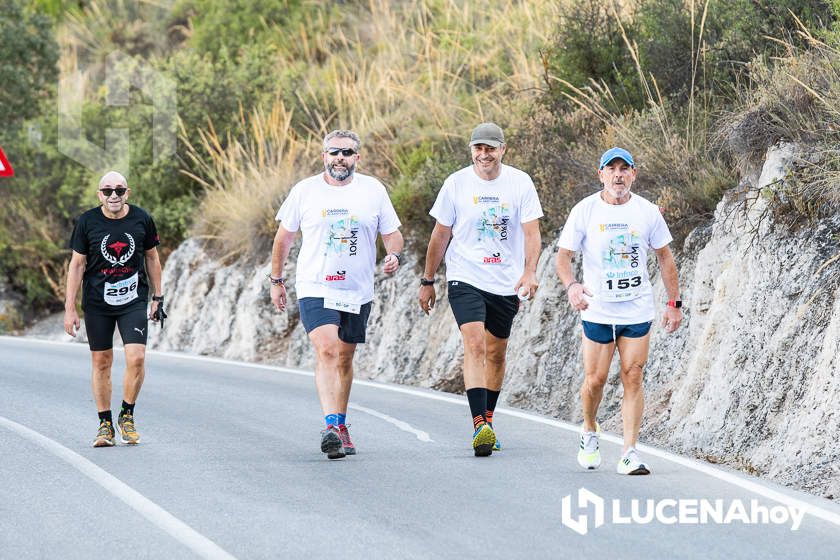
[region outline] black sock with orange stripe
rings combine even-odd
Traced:
[[[485,415],[486,420],[489,424],[493,424],[493,419],[494,411],[501,391],[496,391],[487,389],[487,409]]]
[[[484,414],[487,409],[487,394],[488,390],[485,388],[470,388],[466,392],[473,419],[474,429],[478,429],[478,427],[486,422]]]

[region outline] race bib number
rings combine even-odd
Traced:
[[[138,273],[135,273],[133,276],[115,283],[110,283],[106,282],[104,288],[104,300],[106,304],[114,306],[119,306],[130,302],[138,298]]]
[[[356,304],[350,303],[328,298],[324,298],[324,308],[336,310],[350,313],[355,314],[359,314],[361,306],[360,304]]]
[[[642,243],[638,233],[634,231],[626,223],[609,223],[598,226],[603,240],[601,258],[601,275],[598,294],[600,300],[610,302],[630,301],[641,297],[643,290],[645,261],[641,247]]]
[[[627,277],[620,277],[621,274],[607,273],[602,281],[600,295],[600,300],[613,302],[622,301],[629,301],[637,298],[641,296],[641,287],[643,279],[641,274]]]

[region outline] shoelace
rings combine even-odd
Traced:
[[[343,445],[352,445],[352,440],[351,442],[349,431],[348,429],[349,425],[345,425],[344,427],[339,427],[339,435]]]
[[[106,423],[101,423],[98,432],[97,437],[106,437],[111,438],[111,428],[110,424]]]
[[[587,432],[582,435],[584,442],[584,450],[588,452],[594,452],[598,447],[598,438],[596,432]]]
[[[123,431],[127,433],[131,433],[135,432],[134,422],[132,416],[124,416],[122,426]]]

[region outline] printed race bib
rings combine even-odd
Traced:
[[[644,278],[644,267],[646,263],[642,262],[640,246],[641,241],[637,233],[633,231],[625,224],[604,224],[600,226],[602,235],[606,235],[602,252],[601,275],[599,282],[599,300],[610,302],[630,301],[641,297]]]
[[[324,308],[347,312],[354,314],[359,314],[361,306],[360,304],[355,304],[341,301],[329,298],[324,298]]]
[[[119,306],[130,302],[138,298],[138,273],[135,273],[133,276],[115,283],[110,283],[106,282],[104,288],[104,300],[106,304],[114,306]]]

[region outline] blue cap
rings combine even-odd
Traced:
[[[626,149],[615,147],[604,152],[600,159],[599,170],[603,168],[614,159],[621,159],[635,169],[635,164],[632,156]]]

